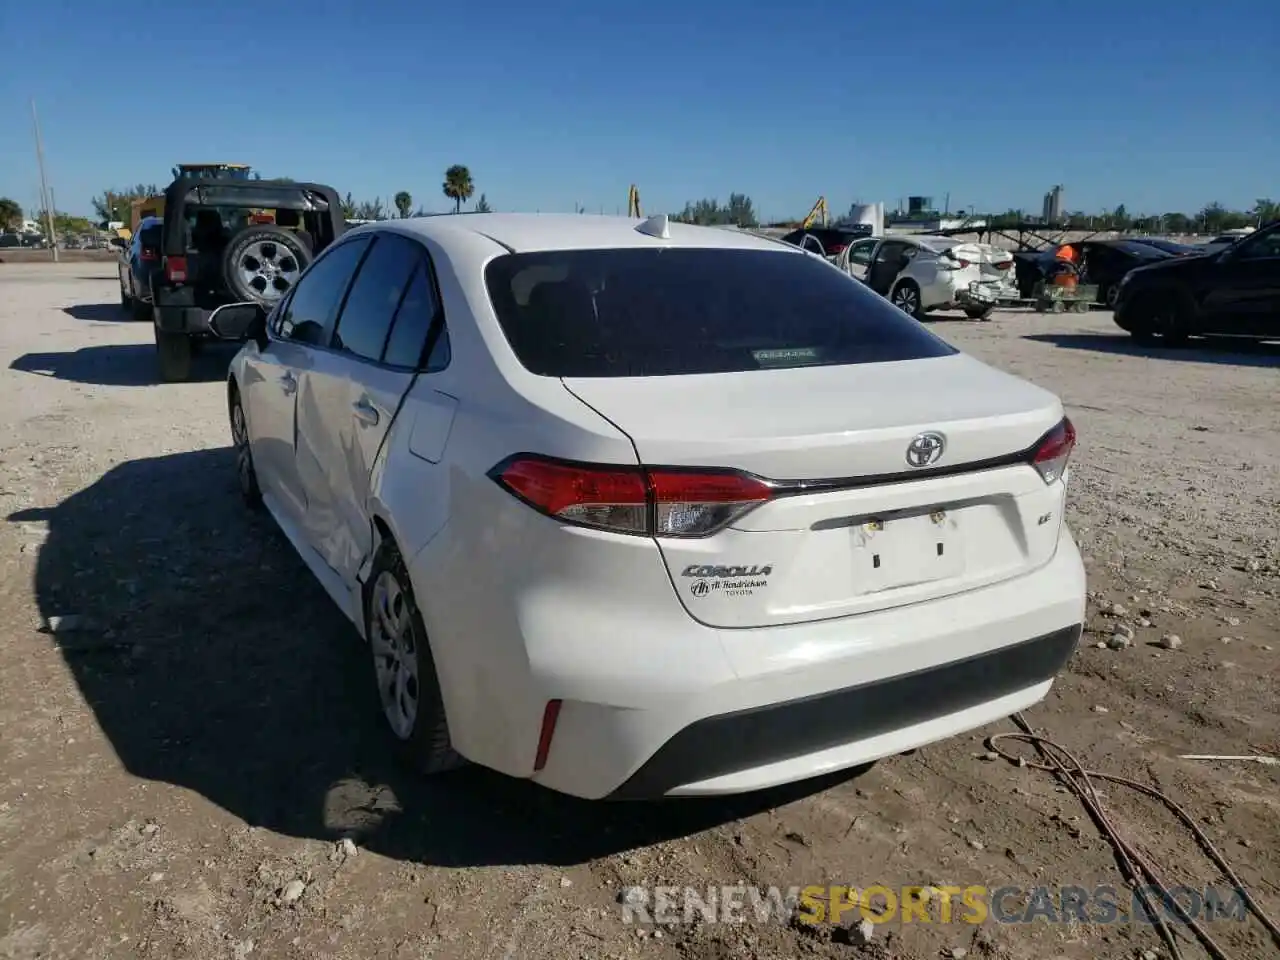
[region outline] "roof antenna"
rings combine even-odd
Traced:
[[[667,214],[659,214],[646,219],[635,227],[636,231],[645,235],[660,239],[670,239],[669,219]]]

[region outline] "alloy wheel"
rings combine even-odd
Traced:
[[[384,571],[376,580],[372,591],[369,641],[374,659],[378,690],[384,714],[395,735],[402,740],[408,740],[413,733],[418,711],[419,683],[418,645],[411,612],[405,593],[392,571]]]
[[[258,240],[247,245],[237,258],[236,267],[242,282],[247,288],[254,291],[263,301],[272,302],[280,299],[293,287],[301,273],[301,265],[292,252],[282,244],[273,240]]]

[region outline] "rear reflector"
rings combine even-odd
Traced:
[[[171,282],[185,282],[187,278],[187,260],[185,256],[170,256],[165,259],[164,265],[166,277]]]
[[[544,712],[534,764],[534,772],[540,771],[545,767],[562,703],[559,699],[547,701]]]
[[[1052,483],[1064,475],[1076,441],[1076,431],[1069,418],[1065,418],[1036,444],[1032,456],[1032,463],[1047,484]]]
[[[703,537],[719,531],[774,496],[771,486],[758,479],[732,470],[630,467],[569,462],[534,455],[517,455],[498,465],[489,474],[499,485],[545,515],[569,523],[619,533],[664,537]]]

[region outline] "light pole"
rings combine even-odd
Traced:
[[[41,184],[41,194],[42,204],[45,209],[48,234],[54,263],[59,262],[59,253],[54,228],[53,212],[51,208],[50,192],[47,184],[42,143],[35,101],[32,97],[31,105],[37,155]]]

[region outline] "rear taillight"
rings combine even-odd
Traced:
[[[994,267],[999,270],[1004,271],[1011,269],[1014,265],[1014,261],[1002,261],[994,263]]]
[[[153,262],[159,259],[158,253],[155,250],[143,248],[141,252],[140,257],[141,261],[148,262]]]
[[[828,255],[839,255],[845,250],[847,246],[846,244],[837,243],[827,248]]]
[[[185,282],[187,278],[187,260],[185,256],[170,256],[165,259],[164,265],[166,277],[170,282]]]
[[[1076,431],[1069,418],[1065,418],[1044,436],[1033,449],[1031,461],[1046,483],[1050,484],[1063,477],[1066,471],[1069,459],[1076,441]]]
[[[733,471],[698,469],[650,469],[575,463],[522,454],[497,465],[490,475],[499,485],[545,515],[570,523],[618,533],[664,537],[705,537],[723,528],[773,497],[773,490],[764,481]]]

